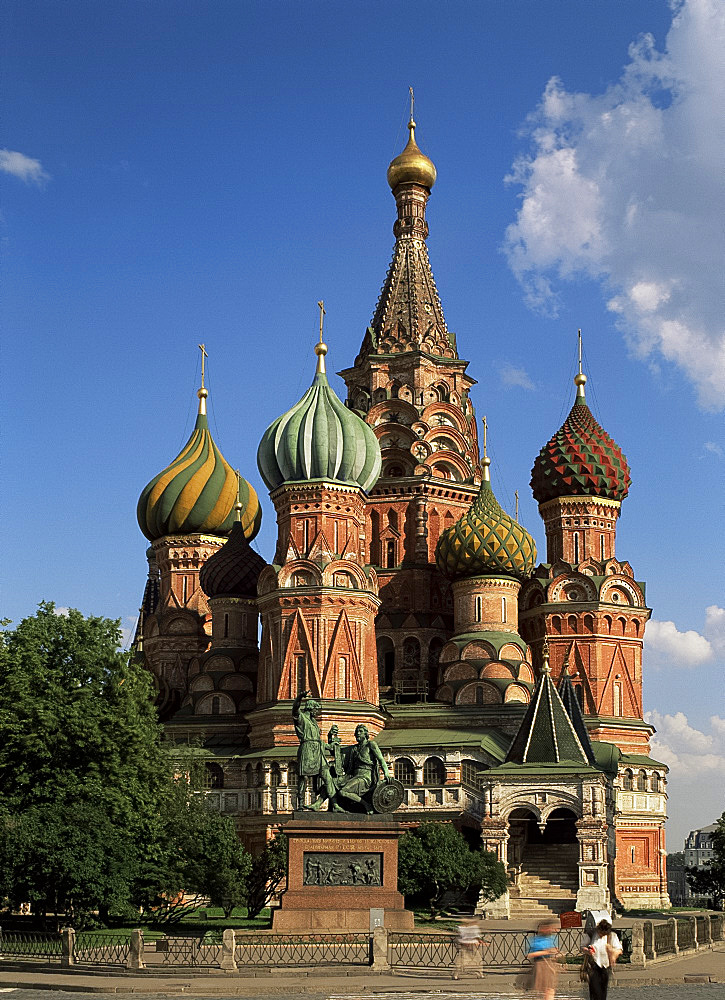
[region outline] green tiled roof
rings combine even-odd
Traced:
[[[590,762],[551,678],[550,672],[546,669],[541,675],[528,708],[506,757],[506,764],[542,764],[579,763],[588,767]]]
[[[393,751],[412,750],[427,748],[432,749],[457,746],[481,749],[497,760],[503,761],[510,741],[508,737],[499,730],[493,728],[485,729],[458,729],[438,728],[432,729],[405,729],[385,730],[376,737],[377,744],[383,749],[389,749]]]
[[[629,765],[656,767],[664,768],[669,766],[646,755],[626,754],[622,753],[620,757],[622,764]]]

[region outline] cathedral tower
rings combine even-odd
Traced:
[[[278,418],[264,434],[258,452],[259,468],[277,512],[278,534],[275,562],[261,573],[258,586],[258,604],[262,620],[258,707],[252,722],[252,744],[296,744],[291,718],[291,703],[303,690],[325,700],[325,725],[336,722],[344,739],[351,739],[356,725],[364,721],[374,733],[382,728],[376,670],[374,620],[379,605],[376,573],[367,563],[365,493],[377,480],[381,463],[378,442],[367,424],[343,405],[330,386],[325,371],[326,346],[322,341],[323,307],[321,302],[320,342],[316,346],[317,368],[312,387],[292,409]]]
[[[428,258],[426,207],[436,176],[435,166],[417,145],[411,108],[408,143],[402,153],[391,162],[387,176],[397,207],[393,257],[372,319],[353,367],[340,372],[348,387],[348,406],[365,418],[378,439],[382,454],[382,476],[368,499],[367,528],[368,559],[378,570],[382,605],[377,622],[379,676],[383,697],[412,695],[415,699],[436,687],[438,654],[452,626],[452,600],[448,584],[435,568],[435,551],[439,535],[465,512],[475,496],[481,476],[474,409],[467,394],[474,381],[466,374],[467,362],[458,358],[455,335],[448,329]]]
[[[206,407],[208,392],[204,385],[203,351],[201,386],[198,392],[199,404],[194,430],[180,454],[145,487],[138,501],[137,517],[140,528],[151,544],[148,550],[149,576],[134,646],[155,676],[158,687],[162,719],[168,720],[189,696],[189,672],[198,669],[198,660],[209,644],[210,612],[206,596],[199,584],[199,574],[205,562],[224,545],[235,521],[235,504],[238,499],[241,528],[248,541],[255,536],[261,523],[261,511],[256,493],[249,483],[237,476],[220,452],[209,431]]]

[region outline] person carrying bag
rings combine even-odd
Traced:
[[[609,985],[616,962],[622,952],[622,943],[612,928],[612,924],[607,919],[602,919],[596,926],[592,936],[584,935],[584,957],[580,977],[588,982],[590,1000],[606,1000]]]

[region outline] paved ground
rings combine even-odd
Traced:
[[[490,973],[482,980],[471,978],[452,981],[449,974],[412,970],[390,974],[374,974],[366,969],[357,969],[341,976],[339,969],[281,970],[267,972],[260,970],[241,970],[234,975],[220,973],[161,975],[122,974],[112,975],[38,968],[14,971],[0,964],[0,994],[7,994],[9,1000],[50,1000],[55,995],[61,1000],[87,1000],[90,992],[99,1000],[118,1000],[118,993],[142,993],[145,1000],[182,996],[196,998],[222,997],[243,1000],[270,1000],[282,996],[290,1000],[464,1000],[489,1000],[516,995],[522,1000],[534,996],[517,991],[515,974]],[[692,956],[649,965],[644,971],[621,966],[609,1000],[725,1000],[725,947],[720,945]],[[573,968],[560,977],[557,1000],[581,1000],[585,995]]]
[[[291,1000],[302,998],[306,1000],[461,1000],[462,995],[468,1000],[496,1000],[500,998],[510,998],[511,994],[496,992],[477,985],[474,989],[463,991],[398,990],[380,992],[373,989],[340,994],[321,991],[299,993],[294,989],[284,991],[284,995]],[[610,1000],[721,1000],[725,995],[725,985],[719,984],[699,985],[682,984],[678,985],[639,986],[619,986],[610,990]],[[51,1000],[54,996],[60,1000],[88,1000],[88,994],[42,990],[4,988],[1,992],[11,1000]],[[585,995],[583,991],[566,988],[557,992],[557,1000],[583,1000]],[[145,1000],[165,1000],[180,993],[171,991],[159,993],[144,994]],[[197,993],[189,987],[182,995],[193,1000],[208,1000],[209,994]],[[96,1000],[118,1000],[118,993],[95,993]],[[254,994],[244,992],[244,1000],[252,1000]],[[261,998],[270,996],[269,992],[257,994]]]

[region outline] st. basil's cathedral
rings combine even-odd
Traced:
[[[291,710],[296,695],[306,690],[323,701],[322,731],[337,724],[344,744],[364,722],[406,794],[397,816],[405,826],[430,820],[451,821],[505,863],[512,882],[506,895],[485,909],[490,916],[516,917],[612,905],[668,907],[665,866],[666,767],[648,755],[653,728],[642,717],[642,647],[649,610],[630,564],[615,555],[616,523],[630,484],[629,468],[620,448],[595,420],[587,404],[580,362],[571,413],[535,458],[530,485],[546,530],[546,562],[538,562],[533,538],[496,500],[484,427],[482,455],[470,391],[475,384],[446,321],[428,258],[426,209],[437,170],[417,146],[413,118],[407,145],[386,173],[397,207],[394,255],[355,363],[340,372],[348,390],[344,404],[327,382],[322,303],[314,374],[309,391],[262,434],[257,463],[277,515],[277,546],[269,564],[249,545],[260,528],[261,506],[253,487],[223,458],[208,429],[203,369],[196,425],[183,451],[141,492],[138,521],[149,542],[149,573],[133,649],[156,678],[162,720],[171,739],[205,748],[210,796],[252,850],[260,849],[297,807],[296,741]]]

